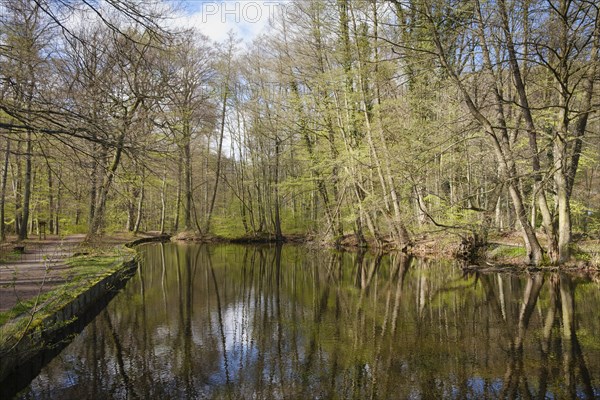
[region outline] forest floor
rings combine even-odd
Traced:
[[[158,236],[152,233],[133,236],[129,233],[119,233],[97,239],[90,243],[85,243],[85,234],[76,234],[63,237],[48,235],[45,239],[33,238],[18,242],[12,237],[0,245],[0,313],[11,309],[21,302],[25,302],[42,295],[64,284],[72,279],[75,272],[72,264],[67,261],[76,254],[109,253],[115,246],[123,245],[136,239]]]

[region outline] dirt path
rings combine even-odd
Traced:
[[[15,244],[5,245],[0,255],[0,312],[5,311],[13,307],[20,301],[26,300],[48,291],[65,282],[69,268],[64,261],[75,253],[85,238],[85,234],[68,236],[64,238],[54,237],[43,240],[28,240],[19,245],[24,245],[24,251],[21,255],[14,251]]]
[[[31,239],[18,244],[11,242],[3,243],[0,247],[0,312],[8,310],[15,306],[20,301],[24,301],[35,297],[40,293],[45,293],[67,281],[70,267],[66,263],[66,259],[78,252],[82,251],[81,245],[85,239],[85,234],[75,234],[64,237],[50,236],[44,240]],[[158,236],[158,233],[148,233],[133,237],[129,234],[116,234],[101,238],[94,242],[92,248],[111,248],[116,245],[128,243],[135,239]],[[13,250],[18,245],[24,246],[23,254],[18,254]]]

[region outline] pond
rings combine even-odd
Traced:
[[[563,274],[464,274],[460,267],[450,263],[414,259],[402,254],[384,255],[340,253],[293,246],[190,245],[156,244],[142,246],[140,269],[102,312],[16,397],[25,399],[186,398],[265,399],[298,398],[381,399],[458,398],[597,398],[600,394],[600,287],[597,282]]]

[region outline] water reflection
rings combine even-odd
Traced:
[[[145,246],[142,267],[120,295],[20,394],[20,398],[207,398],[344,398],[594,398],[600,395],[600,357],[599,320],[600,292],[596,283],[562,274],[533,275],[524,277],[505,275],[465,275],[459,267],[415,259],[399,254],[389,256],[311,251],[301,247],[179,246],[168,244]]]

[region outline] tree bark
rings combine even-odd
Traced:
[[[165,233],[166,206],[166,164],[165,167],[163,174],[161,185],[161,190],[160,194],[161,202],[160,225],[160,233],[161,235]]]
[[[8,175],[8,171],[10,154],[11,140],[7,138],[6,143],[5,155],[2,174],[2,179],[0,189],[0,242],[3,242],[6,238],[5,215],[5,210],[6,190]]]
[[[117,141],[117,145],[113,159],[101,186],[99,192],[99,196],[96,205],[96,209],[93,220],[89,227],[88,234],[88,239],[98,234],[104,222],[104,216],[108,194],[121,159],[126,132],[124,129],[120,134]]]
[[[185,187],[184,222],[184,230],[192,230],[192,223],[191,219],[192,211],[193,194],[192,173],[191,146],[191,134],[189,121],[184,121],[184,138],[183,151],[184,159],[183,159]]]
[[[218,189],[221,172],[221,168],[222,148],[224,136],[226,112],[227,110],[227,104],[229,92],[230,66],[233,48],[230,48],[227,61],[227,65],[226,78],[224,83],[220,124],[220,128],[217,148],[215,174],[215,181],[212,194],[207,213],[205,224],[205,231],[210,232],[211,221],[215,203]]]
[[[104,163],[106,156],[106,149],[103,147],[99,158],[92,157],[92,163],[93,163],[90,182],[90,196],[89,200],[90,202],[88,218],[88,224],[91,225],[94,218],[97,199],[98,178],[99,174],[99,159]],[[95,154],[99,145],[95,144],[92,146],[92,150]]]
[[[22,217],[19,235],[19,240],[23,240],[27,238],[28,234],[28,225],[30,213],[30,205],[32,186],[32,159],[33,155],[32,142],[32,134],[29,130],[26,135],[26,154],[25,167],[24,190],[22,212]]]
[[[53,181],[52,172],[49,161],[47,158],[46,162],[48,170],[48,176],[47,174],[48,184],[48,208],[49,212],[48,221],[49,232],[53,234],[54,232],[54,194]]]
[[[275,160],[274,183],[274,192],[275,232],[275,237],[277,242],[282,242],[284,238],[283,237],[281,226],[280,208],[279,189],[278,187],[279,183],[279,170],[280,148],[281,144],[278,136],[276,133],[275,142]]]
[[[59,236],[60,232],[60,217],[62,205],[62,171],[59,165],[58,173],[58,177],[56,193],[56,207],[54,215],[55,220],[54,225],[54,234]]]
[[[133,231],[136,235],[140,230],[140,227],[143,216],[143,207],[145,196],[145,181],[144,174],[142,171],[142,179],[140,191],[138,200],[137,205],[137,214],[134,226]]]
[[[504,33],[507,46],[507,51],[513,77],[513,81],[518,94],[521,112],[524,117],[529,140],[529,147],[534,180],[533,195],[537,200],[548,242],[548,254],[551,260],[558,261],[557,257],[559,252],[553,220],[547,201],[545,193],[545,189],[542,185],[542,179],[539,154],[537,142],[537,132],[526,91],[525,84],[521,70],[517,60],[517,56],[509,24],[509,20],[505,3],[505,0],[499,0],[499,5]],[[535,214],[533,214],[532,221],[535,221]],[[535,210],[535,203],[532,209]]]
[[[182,185],[182,175],[183,171],[182,158],[180,154],[177,163],[177,192],[175,205],[174,210],[174,223],[173,228],[174,232],[179,232],[180,216],[181,205]]]
[[[15,234],[19,235],[21,227],[22,215],[22,172],[23,166],[21,157],[17,156],[22,153],[22,141],[18,139],[15,159],[16,169],[16,174],[13,180],[14,203],[15,211]]]

